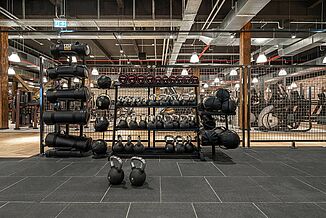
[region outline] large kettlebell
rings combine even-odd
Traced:
[[[177,153],[184,153],[185,151],[184,138],[181,136],[176,136],[175,139],[176,143],[175,150]]]
[[[155,129],[156,127],[156,125],[155,116],[151,115],[149,117],[148,125],[147,123],[148,129]]]
[[[143,158],[139,157],[132,157],[130,162],[132,171],[131,172],[129,178],[130,181],[133,186],[141,186],[145,183],[146,177],[145,169],[146,165],[146,161]],[[138,168],[135,164],[136,161],[138,161],[140,162],[140,166]]]
[[[140,118],[139,124],[138,124],[140,129],[147,129],[147,123],[145,115],[141,115]]]
[[[145,149],[144,145],[141,143],[141,138],[139,135],[138,138],[137,142],[134,146],[134,148],[133,148],[135,153],[143,153]]]
[[[107,145],[106,141],[102,139],[98,139],[98,140],[93,141],[92,146],[92,151],[95,159],[96,158],[105,157],[107,153]]]
[[[164,124],[163,122],[164,126],[164,129],[173,129],[173,119],[171,115],[166,115],[164,118]]]
[[[170,153],[174,152],[175,147],[174,146],[174,142],[175,140],[173,136],[171,135],[166,135],[164,138],[166,143],[165,147],[165,151],[168,153]]]
[[[111,85],[111,78],[109,76],[105,75],[101,75],[97,80],[97,82],[98,88],[103,89],[109,89]]]
[[[121,159],[122,158],[120,158],[116,156],[111,156],[109,160],[110,160],[110,165],[111,167],[108,174],[107,178],[111,185],[117,185],[121,184],[124,179],[124,172],[122,168],[123,163]],[[116,163],[113,162],[116,161]]]
[[[117,124],[118,128],[128,128],[128,123],[125,117],[122,116],[118,119],[120,119],[118,125]]]
[[[110,105],[111,101],[110,103],[110,98],[106,95],[103,94],[103,95],[98,96],[96,100],[96,105],[98,109],[105,110],[109,109]]]
[[[107,118],[105,117],[97,117],[95,120],[94,128],[96,132],[102,132],[107,131],[108,125],[109,127],[109,122]]]
[[[118,135],[118,140],[112,147],[113,152],[115,152],[119,153],[123,152],[124,148],[124,146],[122,142],[122,136],[120,135]]]
[[[194,150],[194,146],[192,142],[192,138],[189,134],[187,137],[187,139],[185,145],[185,151],[189,153],[192,153]]]
[[[133,150],[134,144],[132,142],[131,135],[128,135],[126,145],[125,143],[124,148],[125,152],[129,153],[133,152]]]

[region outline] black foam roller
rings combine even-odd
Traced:
[[[76,65],[68,66],[65,65],[54,68],[49,68],[47,69],[47,73],[50,79],[70,78],[72,77],[87,78],[88,76],[88,70],[86,66],[84,65]]]
[[[88,123],[90,116],[89,112],[85,110],[80,110],[82,111],[48,111],[44,112],[43,117],[44,123],[48,125],[61,124],[74,124],[85,125]]]
[[[92,143],[92,139],[90,138],[77,136],[67,135],[56,133],[50,133],[46,136],[45,141],[45,145],[49,147],[64,148],[74,148],[78,150],[86,152],[90,150],[91,150]]]
[[[83,88],[75,89],[71,89],[53,90],[49,90],[46,92],[46,96],[47,100],[48,101],[52,103],[62,100],[78,100],[87,101],[90,97],[90,93],[87,87],[81,87]]]

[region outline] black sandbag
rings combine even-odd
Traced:
[[[218,98],[214,96],[210,96],[205,98],[204,98],[203,102],[203,106],[206,110],[217,111],[221,109],[222,104],[219,98]]]
[[[88,78],[88,68],[84,65],[75,65],[69,66],[65,65],[61,65],[61,66],[54,68],[48,68],[47,71],[47,75],[48,75],[50,79],[71,78],[73,77],[84,78]]]
[[[92,154],[88,152],[84,152],[76,150],[62,150],[54,149],[50,149],[46,151],[45,152],[46,157],[57,157],[61,158],[76,157],[85,157],[90,155]]]
[[[43,116],[43,120],[45,124],[49,125],[60,124],[74,124],[85,125],[88,123],[90,116],[89,112],[85,110],[82,110],[78,111],[48,111],[44,112]]]
[[[219,141],[220,147],[227,149],[235,149],[239,147],[240,143],[240,139],[239,135],[235,132],[231,130],[225,129],[227,130],[224,130],[219,133],[218,132],[219,137]]]
[[[230,99],[230,94],[229,90],[225,89],[219,89],[218,91],[217,89],[215,96],[216,94],[216,96],[222,103]]]
[[[63,101],[68,100],[75,101],[79,100],[83,101],[87,101],[90,97],[90,93],[87,87],[81,87],[83,88],[73,89],[62,89],[56,90],[52,89],[47,91],[46,94],[47,101],[51,102],[49,103],[54,103],[58,101]]]
[[[222,108],[222,112],[227,113],[234,113],[236,111],[237,105],[236,107],[236,102],[233,100],[228,100],[224,102],[223,102],[222,106],[221,110]]]
[[[86,152],[90,150],[91,150],[92,143],[92,139],[90,138],[77,136],[61,134],[59,133],[48,133],[45,139],[45,145],[49,147],[75,148],[75,149]]]
[[[57,59],[58,58],[61,56],[69,56],[74,55],[83,56],[87,56],[89,55],[91,51],[89,46],[85,43],[82,43],[77,42],[73,43],[67,43],[69,44],[60,43],[53,45],[50,48],[51,53],[53,57]]]

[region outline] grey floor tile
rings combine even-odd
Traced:
[[[195,214],[191,204],[189,203],[132,203],[129,211],[128,218],[147,218],[158,217],[165,218],[163,217],[170,218],[195,218]]]
[[[266,174],[254,167],[245,163],[226,164],[221,164],[215,163],[216,166],[227,176],[265,176]]]
[[[304,217],[322,218],[326,216],[326,211],[324,211],[320,208],[314,204],[304,203],[258,203],[257,206],[270,218],[276,218],[283,217],[281,218]]]
[[[162,193],[162,202],[219,202],[218,198],[210,187],[209,185],[203,177],[162,177],[161,187]]]
[[[199,162],[197,163],[178,163],[179,166],[182,173],[182,176],[223,176],[223,175],[212,163],[208,162]]]
[[[77,163],[73,163],[56,174],[54,175],[57,176],[93,176],[98,172],[99,172],[102,167],[103,167],[105,163],[103,162],[93,162],[95,163],[88,162],[82,163],[84,162],[79,162]]]
[[[0,200],[9,201],[39,201],[48,194],[61,184],[69,178],[63,177],[29,177],[8,188],[1,192],[0,193]]]
[[[326,193],[326,177],[295,177],[298,179],[318,189]]]
[[[326,163],[322,161],[318,161],[320,162],[304,162],[296,163],[290,162],[292,163],[286,163],[289,165],[296,168],[301,170],[305,172],[310,175],[315,176],[326,176]],[[325,158],[324,160],[326,160]]]
[[[0,167],[0,176],[7,176],[11,175],[15,173],[19,170],[23,170],[33,166],[35,163],[34,162],[30,162],[26,163],[14,161],[3,161],[5,162],[1,162]]]
[[[99,218],[103,217],[125,218],[128,210],[129,204],[129,203],[92,203],[93,204],[80,203],[76,204],[72,203],[62,211],[58,217],[81,218]]]
[[[16,176],[50,176],[56,172],[62,169],[68,165],[68,163],[66,163],[43,161],[44,162],[40,162],[36,163],[30,167],[29,167],[25,169],[17,169],[17,171],[13,174],[11,175]]]
[[[149,176],[181,176],[176,162],[160,162],[158,163],[148,163],[146,166],[146,174]]]
[[[263,163],[250,163],[251,166],[255,167],[260,170],[266,174],[270,176],[307,176],[308,174],[306,173],[286,165],[282,163],[274,162],[265,163],[267,162]]]
[[[159,202],[160,200],[160,178],[158,177],[147,177],[144,185],[140,187],[135,187],[130,184],[129,180],[125,180],[125,183],[120,185],[112,185],[109,189],[106,195],[103,200],[103,202]]]
[[[270,193],[258,185],[248,177],[207,177],[208,182],[210,183],[212,187],[220,198],[221,198],[222,202],[279,202],[279,200]]]
[[[231,158],[232,162],[236,163],[240,163],[245,162],[245,163],[252,162],[259,162],[260,160],[254,157],[249,155],[244,152],[232,152],[234,153],[227,151],[223,152],[230,158]],[[217,161],[219,161],[218,159]],[[221,162],[223,162],[222,160]]]
[[[267,190],[272,193],[280,199],[285,202],[321,202],[326,201],[326,195],[319,191],[301,182],[294,178],[290,177],[252,177],[252,179]]]
[[[44,201],[48,202],[99,202],[109,186],[107,179],[103,177],[73,177],[45,198]]]
[[[9,203],[4,206],[4,207],[0,208],[0,217],[8,217],[12,218],[16,217],[19,218],[23,217],[30,218],[40,217],[44,218],[49,217],[54,217],[67,205],[63,204],[59,204],[41,203]]]
[[[276,153],[271,150],[255,150],[249,149],[251,150],[247,150],[245,153],[250,156],[260,160],[260,161],[265,162],[265,161],[268,162],[273,161],[271,162],[284,161],[288,161],[292,159],[288,157],[288,156]]]
[[[317,203],[318,206],[325,210],[326,213],[326,203]]]
[[[169,162],[173,162],[177,163],[175,162],[182,163],[192,163],[198,159],[160,159],[159,161],[160,163]]]
[[[24,178],[25,177],[0,177],[0,191],[9,186],[15,183]]]
[[[266,217],[251,203],[194,203],[194,207],[198,218],[214,218],[218,217],[229,218],[261,218]]]

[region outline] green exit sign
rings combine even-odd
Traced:
[[[66,28],[67,26],[67,20],[65,19],[54,19],[53,24],[54,28]]]

